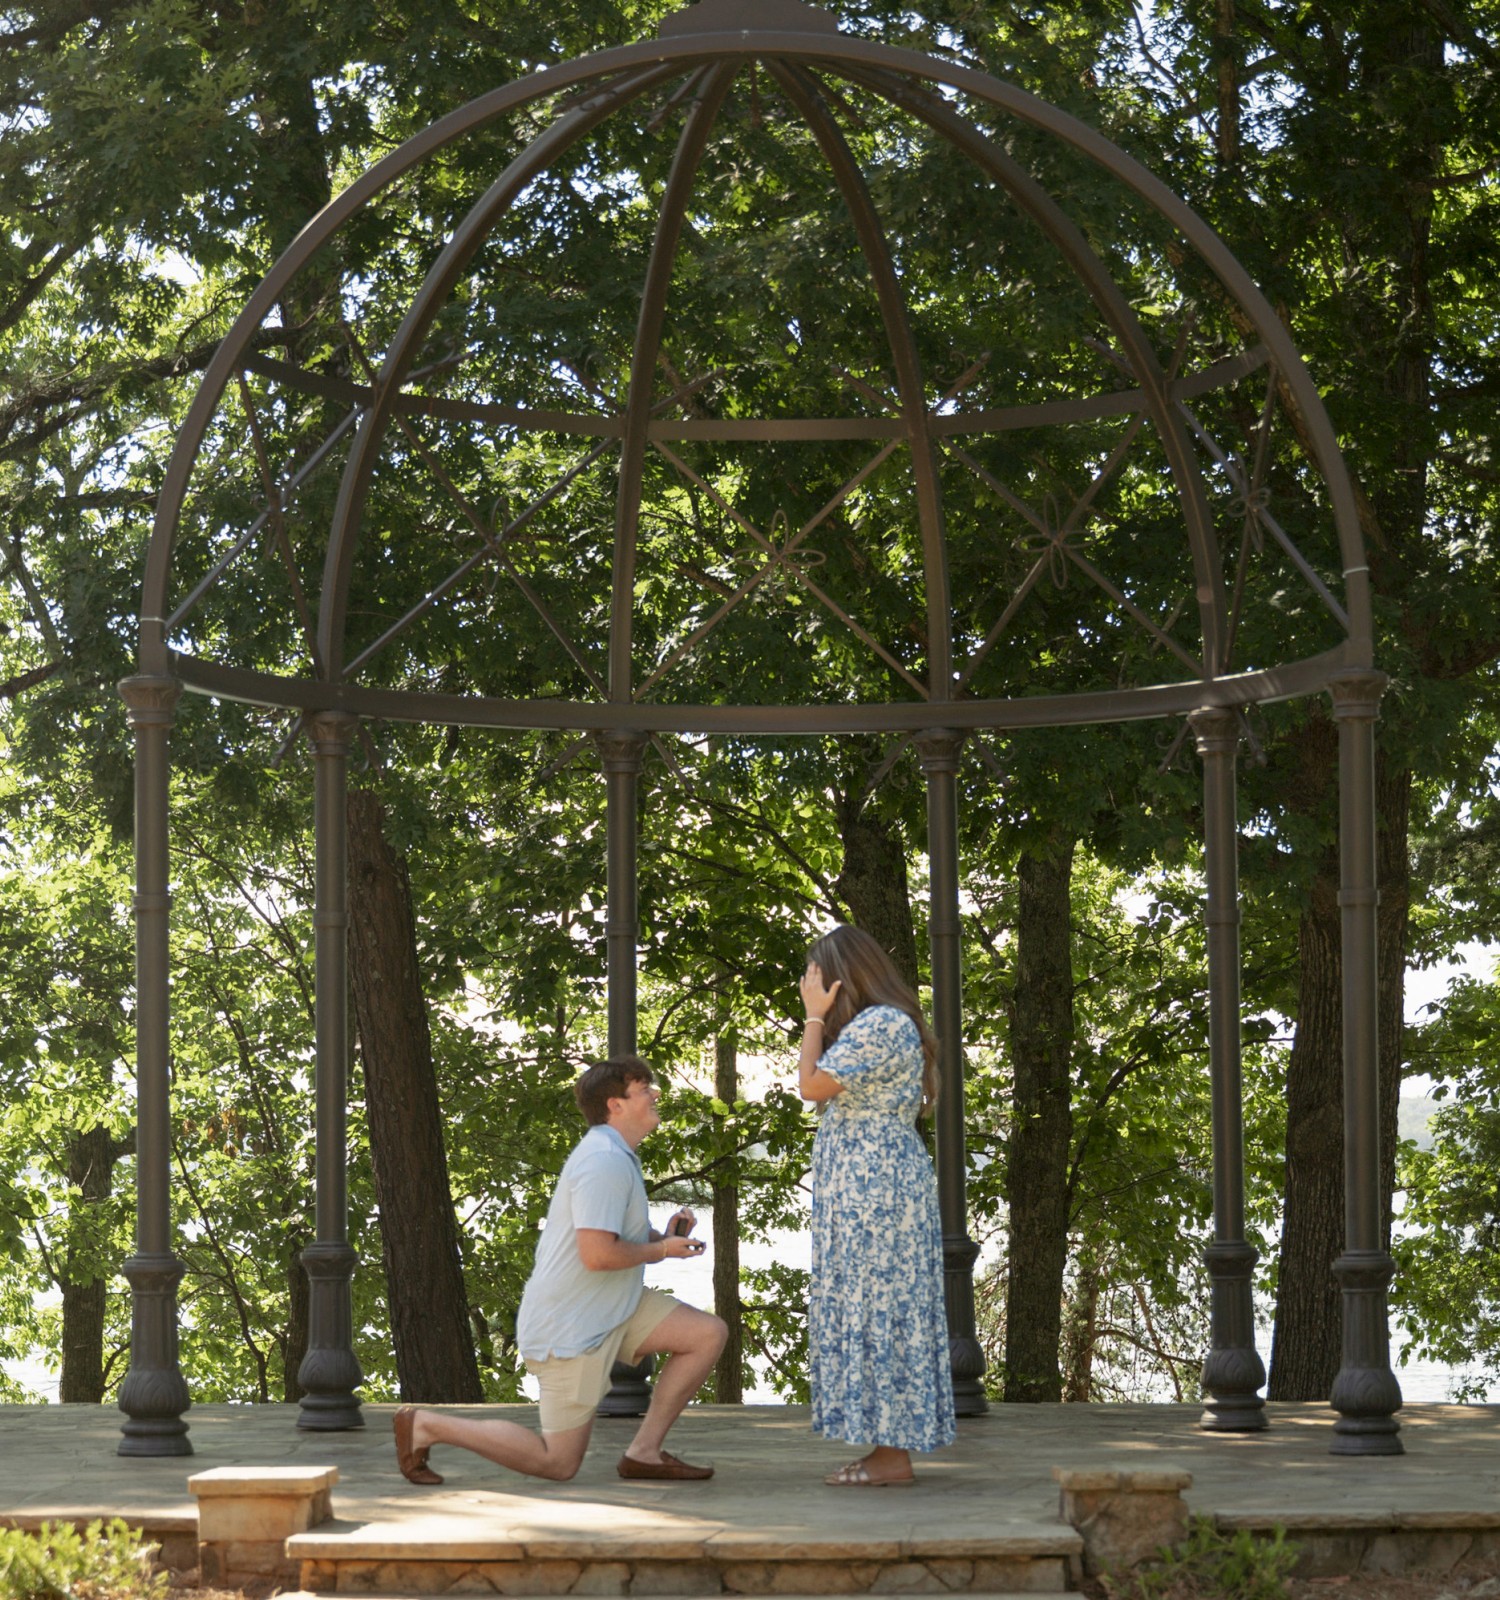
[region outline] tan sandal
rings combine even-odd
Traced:
[[[907,1486],[915,1481],[914,1474],[909,1473],[899,1476],[876,1476],[870,1473],[866,1460],[861,1459],[847,1464],[824,1478],[825,1484],[838,1487],[870,1487]]]

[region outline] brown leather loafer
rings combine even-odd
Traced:
[[[422,1485],[441,1485],[444,1479],[427,1465],[428,1448],[414,1449],[412,1440],[417,1407],[403,1404],[396,1412],[393,1419],[393,1425],[398,1466],[404,1477],[412,1483]]]
[[[715,1472],[712,1466],[695,1466],[685,1462],[663,1450],[661,1463],[650,1463],[637,1460],[628,1454],[622,1455],[617,1465],[617,1472],[621,1478],[633,1480],[699,1481],[711,1478]]]

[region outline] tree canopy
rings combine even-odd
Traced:
[[[247,296],[308,218],[384,153],[488,87],[653,30],[668,6],[608,0],[548,9],[474,4],[46,0],[0,13],[0,997],[1,1355],[47,1352],[70,1399],[102,1399],[123,1375],[131,1179],[130,756],[115,682],[132,671],[142,554],[167,460],[202,371]],[[1401,1030],[1403,973],[1473,939],[1500,939],[1493,871],[1500,628],[1496,461],[1500,10],[1483,0],[1362,0],[1334,11],[1265,0],[1043,8],[863,1],[833,7],[845,29],[986,69],[1099,126],[1216,226],[1304,350],[1353,471],[1389,687],[1380,737],[1383,1076],[1389,1189],[1407,1188],[1395,1299],[1422,1347],[1500,1371],[1494,1302],[1466,1249],[1493,1228],[1494,979],[1479,973],[1418,1029]],[[975,737],[961,767],[971,1204],[992,1388],[1011,1397],[1193,1394],[1206,1332],[1201,1262],[1210,1209],[1198,777],[1177,728],[1142,725]],[[667,159],[653,116],[614,118],[529,191],[425,333],[415,383],[455,414],[400,423],[376,473],[349,607],[361,649],[473,554],[469,577],[371,660],[376,682],[444,691],[574,695],[600,682],[613,465],[574,441],[463,420],[462,403],[520,391],[536,409],[618,404]],[[356,754],[408,883],[470,1326],[487,1397],[519,1393],[512,1323],[549,1186],[576,1132],[567,1083],[604,1041],[603,788],[587,741],[390,723],[367,726]],[[925,979],[925,826],[920,768],[903,739],[659,739],[642,772],[642,1049],[669,1075],[668,1124],[644,1153],[663,1194],[732,1189],[750,1236],[798,1225],[811,1124],[787,1091],[719,1094],[714,1053],[788,1060],[801,951],[829,918],[861,921]],[[311,881],[308,760],[289,716],[187,697],[174,730],[174,1160],[189,1382],[200,1398],[293,1399],[307,1300],[297,1254],[311,1237]],[[780,445],[741,455],[698,442],[653,459],[639,573],[641,648],[680,700],[904,697],[929,643],[911,609],[911,483],[884,463],[793,544],[871,454]],[[211,424],[177,554],[184,593],[251,527],[249,558],[188,623],[196,650],[263,671],[305,660],[351,406],[453,228],[549,106],[415,169],[298,275]],[[1273,1394],[1324,1395],[1338,1356],[1326,1266],[1339,1247],[1335,746],[1327,709],[1298,701],[1250,711],[1241,795],[1247,1131],[1262,1305],[1277,1316]],[[761,74],[734,86],[728,143],[710,148],[677,271],[663,382],[706,420],[751,403],[816,415],[880,405],[894,378],[851,228],[783,89]],[[1162,554],[1176,514],[1149,451],[1101,473],[1123,441],[1119,420],[1076,428],[1062,453],[1019,431],[943,459],[957,625],[977,645],[1022,585],[1031,599],[964,688],[1018,694],[1126,681],[1171,646],[1121,616],[1175,617],[1181,575]],[[947,146],[852,90],[838,116],[888,226],[931,389],[991,408],[1118,377],[1057,258]],[[1288,397],[1236,393],[1197,417],[1238,461],[1218,503],[1228,580],[1248,569],[1270,600],[1243,613],[1236,647],[1246,662],[1331,643],[1329,613],[1276,549],[1259,549],[1242,502],[1261,492],[1310,535],[1308,559],[1335,580],[1339,561]],[[1166,360],[1212,360],[1246,341],[1234,307],[1157,227],[1044,141],[1015,133],[1008,153],[1068,200]],[[372,1398],[398,1388],[360,1062],[353,1065],[351,1214],[358,1340]],[[1004,1270],[1038,1157],[1016,1134],[1032,1090],[1062,1098],[1047,1154],[1055,1267],[1040,1293]],[[799,1395],[800,1281],[782,1265],[743,1280],[747,1347],[783,1394]],[[1451,1090],[1433,1151],[1396,1158],[1395,1103],[1403,1071]],[[1084,559],[1128,559],[1129,592],[1110,596],[1075,562],[1041,559],[1046,525],[1078,507]],[[1006,1326],[1038,1318],[1042,1391],[1016,1370]],[[808,585],[859,601],[859,633],[831,625]],[[777,569],[736,518],[776,531],[788,554]],[[711,637],[677,649],[748,584]]]

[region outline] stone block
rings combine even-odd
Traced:
[[[378,1563],[379,1592],[386,1594],[446,1594],[452,1585],[476,1569],[468,1561],[416,1560],[389,1560]]]
[[[286,1539],[328,1519],[331,1514],[331,1487],[338,1479],[338,1468],[330,1467],[222,1467],[191,1475],[187,1483],[198,1504],[198,1563],[206,1581],[229,1589],[266,1578],[287,1582],[300,1579],[300,1561],[285,1552]]]
[[[305,1592],[331,1592],[336,1590],[338,1569],[336,1564],[330,1561],[314,1559],[304,1559],[300,1562],[299,1581],[300,1589]]]
[[[270,1580],[286,1585],[301,1579],[298,1563],[286,1557],[282,1541],[238,1541],[200,1546],[199,1570],[204,1583],[215,1587],[240,1588]]]
[[[1084,1539],[1083,1566],[1089,1577],[1108,1572],[1125,1573],[1153,1557],[1161,1548],[1177,1543],[1186,1535],[1187,1509],[1180,1492],[1192,1484],[1191,1474],[1177,1470],[1076,1470],[1053,1468],[1053,1474],[1060,1487],[1060,1514]]]
[[[1061,1593],[1069,1587],[1067,1558],[1059,1556],[1038,1556],[1030,1558],[979,1558],[975,1560],[970,1592],[982,1594]]]
[[[567,1594],[580,1577],[583,1564],[576,1560],[524,1560],[484,1563],[478,1568],[497,1593],[504,1595],[551,1596]]]
[[[633,1561],[628,1593],[633,1596],[708,1596],[722,1592],[723,1585],[717,1567],[711,1562],[700,1560],[645,1560]]]
[[[617,1597],[628,1594],[631,1572],[629,1564],[622,1561],[583,1562],[579,1576],[569,1592],[575,1595],[584,1596]]]
[[[1390,1575],[1447,1573],[1473,1552],[1474,1537],[1463,1531],[1404,1530],[1369,1536],[1358,1565],[1360,1571]]]
[[[1299,1554],[1293,1573],[1296,1577],[1306,1579],[1334,1577],[1357,1571],[1367,1541],[1365,1535],[1346,1533],[1297,1534]]]
[[[251,1541],[282,1540],[308,1528],[311,1503],[303,1498],[287,1496],[265,1496],[245,1499],[223,1499],[200,1502],[199,1527],[199,1542],[214,1544]]]
[[[975,1563],[970,1559],[935,1557],[926,1559],[922,1563],[940,1581],[945,1591],[960,1592],[969,1590],[973,1583]]]
[[[154,1535],[159,1547],[157,1561],[171,1573],[189,1571],[199,1563],[198,1540],[195,1534],[176,1532],[168,1532]]]
[[[337,1593],[366,1595],[381,1593],[384,1574],[387,1563],[379,1561],[366,1561],[352,1560],[332,1564],[335,1568],[335,1589]]]
[[[721,1570],[721,1579],[724,1589],[732,1593],[750,1595],[764,1595],[769,1593],[772,1580],[773,1562],[746,1560],[725,1562]]]
[[[474,1595],[489,1596],[495,1593],[494,1587],[480,1569],[471,1566],[460,1576],[453,1581],[444,1592],[449,1595]]]
[[[1083,1491],[1178,1492],[1192,1487],[1192,1474],[1182,1469],[1069,1469],[1053,1467],[1053,1476],[1062,1488]]]
[[[881,1568],[875,1563],[858,1563],[839,1560],[800,1560],[772,1563],[772,1594],[837,1595],[868,1592]]]
[[[331,1488],[338,1480],[338,1467],[219,1467],[189,1476],[188,1488],[198,1503],[198,1534],[200,1542],[239,1538],[288,1537],[327,1519],[331,1513]]]
[[[926,1563],[911,1561],[885,1564],[878,1571],[868,1593],[880,1595],[921,1595],[946,1594],[950,1588]]]
[[[1426,1531],[1415,1535],[1407,1534],[1402,1537],[1407,1547],[1408,1571],[1438,1574],[1449,1573],[1470,1554],[1475,1541],[1472,1535],[1462,1530],[1451,1530],[1446,1532]]]

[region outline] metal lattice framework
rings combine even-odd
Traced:
[[[1377,1174],[1373,730],[1383,678],[1373,669],[1369,585],[1351,487],[1321,400],[1282,323],[1213,231],[1141,165],[1073,117],[979,71],[850,36],[803,0],[706,0],[665,20],[655,39],[563,64],[480,96],[387,155],[312,220],[245,305],[207,372],[175,444],[146,561],[138,675],[122,686],[137,736],[140,1203],[124,1453],[187,1453],[167,1181],[168,733],[180,689],[287,710],[312,734],[317,776],[317,1240],[304,1257],[314,1291],[302,1427],[359,1426],[344,1193],[346,1005],[344,800],[349,749],[361,718],[574,732],[598,745],[608,790],[610,1048],[635,1046],[635,790],[644,748],[676,734],[886,734],[915,749],[927,779],[931,844],[933,1013],[945,1060],[937,1144],[956,1393],[962,1412],[984,1409],[964,1199],[956,784],[961,749],[1008,729],[1183,716],[1204,762],[1215,1178],[1209,1428],[1262,1428],[1241,1161],[1235,769],[1244,707],[1326,691],[1341,737],[1349,1239],[1336,1270],[1345,1289],[1345,1361],[1334,1393],[1336,1452],[1397,1453],[1400,1392],[1389,1365]],[[776,300],[775,337],[754,358],[717,349],[713,314],[677,333],[678,279],[715,249],[696,204],[704,184],[753,186],[733,163],[746,141],[822,188],[775,240],[739,239],[746,299]],[[582,215],[579,237],[619,224],[594,271],[618,258],[630,315],[608,327],[573,325],[544,293],[528,329],[496,312],[520,282],[563,283],[566,263],[526,257],[538,205]],[[962,167],[979,258],[970,326],[944,329],[912,289],[934,232],[922,218],[921,171]],[[423,176],[442,159],[485,175],[443,221],[441,241],[391,268],[396,287],[338,276],[345,230],[437,215]],[[497,660],[455,688],[432,685],[447,636],[426,631],[450,618],[501,637]],[[785,310],[785,285],[815,256],[853,307],[815,329]],[[1139,277],[1150,256],[1191,267],[1213,315],[1143,304]],[[1065,685],[1037,692],[1038,614],[1054,629],[1066,585],[1065,626],[1079,646]],[[746,659],[768,616],[794,692],[773,701]],[[1105,189],[1136,236],[1120,251],[1101,243],[1092,193]],[[844,240],[798,253],[794,240],[837,212]],[[843,395],[843,408],[789,414],[775,400]],[[409,522],[406,568],[386,554]],[[421,586],[391,594],[392,572],[410,570]]]

